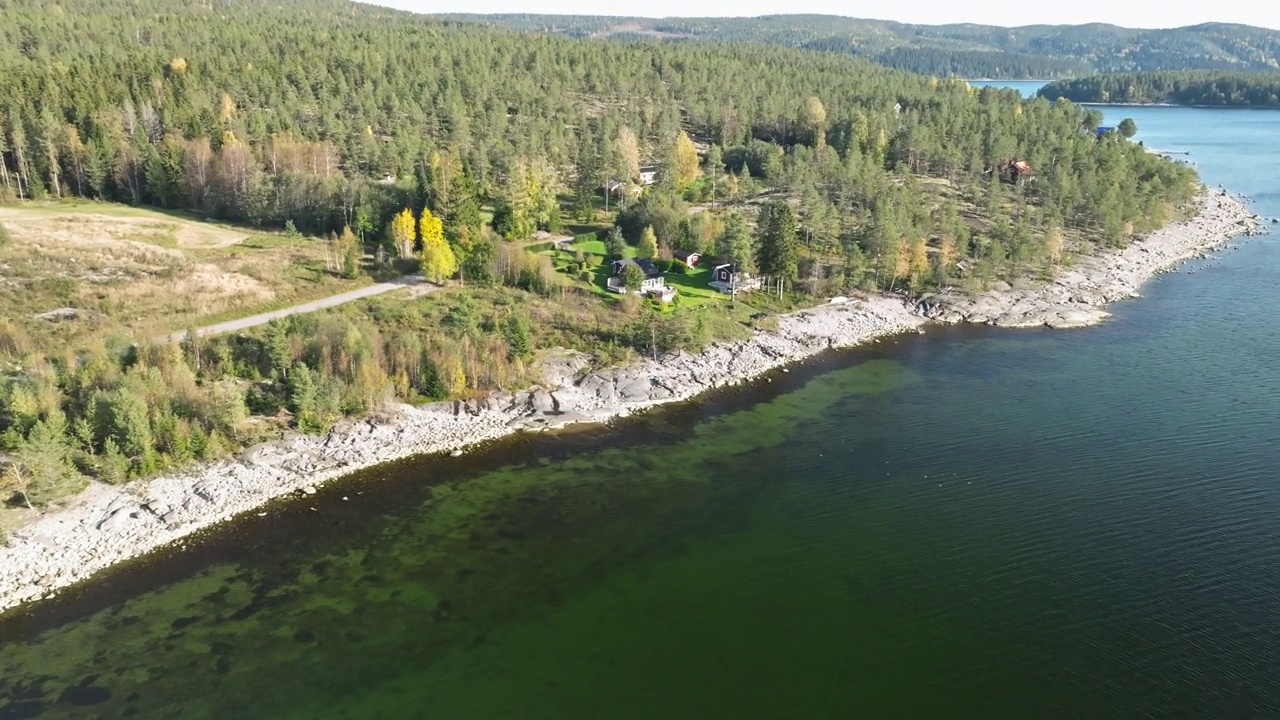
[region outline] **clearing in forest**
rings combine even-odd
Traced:
[[[328,270],[324,241],[201,221],[192,216],[101,203],[33,203],[0,208],[0,219],[12,240],[0,248],[0,320],[19,345],[47,350],[93,337],[107,339],[114,335],[134,339],[269,310],[338,293],[366,284],[369,280],[344,280]]]

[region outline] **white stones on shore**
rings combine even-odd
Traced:
[[[122,487],[95,484],[64,507],[13,533],[8,546],[0,548],[0,610],[48,596],[109,566],[176,541],[203,528],[259,508],[265,501],[285,495],[314,496],[321,484],[363,468],[414,455],[440,453],[458,457],[466,447],[518,431],[562,428],[571,424],[602,422],[660,404],[686,399],[711,388],[733,385],[779,366],[830,349],[916,328],[925,322],[898,298],[873,298],[867,301],[833,305],[781,317],[777,332],[758,333],[749,339],[715,344],[699,355],[681,353],[624,367],[585,373],[590,360],[580,353],[562,352],[545,363],[546,387],[517,393],[495,392],[483,398],[421,406],[398,405],[387,409],[381,418],[344,421],[323,437],[294,434],[248,449],[238,458]]]
[[[1205,189],[1197,198],[1199,210],[1197,216],[1187,221],[1172,224],[1117,251],[1104,252],[1082,259],[1071,268],[1061,271],[1052,282],[1038,284],[1020,281],[1010,285],[998,281],[984,294],[940,293],[921,297],[918,307],[920,312],[931,319],[946,323],[966,322],[983,323],[1004,327],[1031,327],[1072,328],[1097,324],[1110,316],[1102,307],[1120,299],[1138,297],[1138,288],[1153,276],[1166,272],[1182,262],[1195,257],[1204,257],[1209,249],[1223,245],[1234,237],[1260,234],[1261,222],[1240,200],[1224,192]]]
[[[848,300],[780,317],[777,331],[757,333],[746,340],[715,343],[696,355],[682,353],[625,367],[586,372],[590,360],[580,353],[562,352],[543,363],[545,387],[517,393],[497,392],[482,398],[421,406],[395,405],[377,419],[346,420],[324,436],[291,435],[248,449],[238,458],[123,487],[95,484],[64,507],[13,533],[8,546],[0,548],[0,611],[45,596],[88,577],[112,564],[169,544],[201,529],[257,508],[272,498],[290,494],[314,496],[323,483],[363,468],[418,454],[446,453],[457,458],[467,447],[521,430],[559,429],[574,423],[603,422],[660,404],[688,399],[709,389],[730,386],[823,351],[920,328],[926,317],[940,322],[984,322],[1009,327],[1078,327],[1099,322],[1107,316],[1101,305],[1135,295],[1142,281],[1237,235],[1256,233],[1261,222],[1240,202],[1224,193],[1206,192],[1200,198],[1200,216],[1171,226],[1120,251],[1085,259],[1047,285],[1018,281],[979,296],[940,294],[922,298],[915,311],[897,297]]]

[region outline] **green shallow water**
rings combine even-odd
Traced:
[[[423,485],[416,476],[423,466],[404,463],[389,477],[357,479],[328,490],[309,505],[279,509],[317,524],[336,511],[338,531],[280,545],[268,542],[243,563],[214,563],[191,570],[177,557],[179,579],[39,634],[30,642],[9,644],[0,660],[0,689],[20,704],[8,712],[49,710],[53,698],[58,712],[135,712],[150,717],[298,716],[393,717],[432,707],[447,716],[553,716],[602,711],[625,691],[606,677],[624,678],[660,662],[674,672],[667,691],[634,698],[633,712],[658,712],[681,695],[694,704],[708,679],[696,666],[709,661],[727,669],[746,661],[734,648],[696,641],[702,614],[724,602],[716,624],[761,623],[760,631],[784,639],[793,631],[766,627],[770,616],[797,613],[783,598],[751,598],[753,582],[739,573],[764,569],[757,551],[778,543],[797,550],[792,532],[775,514],[801,511],[808,500],[786,478],[800,479],[779,451],[836,403],[868,402],[919,380],[895,361],[868,360],[747,408],[706,418],[699,408],[657,414],[614,431],[635,438],[620,448],[593,449],[600,439],[583,433],[496,450],[524,460]],[[862,591],[850,578],[839,578],[815,601],[815,610]],[[247,520],[234,530],[259,542],[276,518]],[[389,513],[360,517],[363,508],[383,510],[397,489],[411,499]],[[627,647],[627,637],[656,639],[661,632],[672,647]],[[641,615],[632,615],[626,606],[635,601],[664,603]],[[786,553],[769,559],[785,577]],[[365,533],[344,533],[352,521],[365,525]],[[37,634],[19,618],[8,628]],[[716,592],[695,591],[710,580]],[[450,460],[431,463],[449,473]],[[677,656],[694,665],[671,666]]]
[[[1104,326],[1077,332],[937,328],[821,359],[764,381],[597,430],[507,440],[465,457],[412,460],[369,471],[143,560],[41,605],[0,619],[0,718],[33,717],[843,718],[865,716],[1278,717],[1280,707],[1280,238],[1261,238],[1155,282]],[[1152,146],[1191,151],[1206,178],[1250,194],[1262,214],[1280,216],[1280,113],[1128,108]]]

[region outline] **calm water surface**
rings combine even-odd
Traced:
[[[1067,332],[936,329],[830,358],[766,382],[605,430],[500,443],[487,455],[410,462],[372,471],[194,542],[186,552],[150,558],[65,597],[0,622],[0,717],[708,718],[964,716],[1005,717],[1278,717],[1280,705],[1280,241],[1265,236],[1156,280],[1101,328]],[[1280,112],[1126,108],[1106,111],[1108,122],[1131,115],[1148,145],[1189,153],[1206,180],[1252,196],[1261,215],[1280,216]]]

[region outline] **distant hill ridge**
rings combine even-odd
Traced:
[[[1280,31],[1238,24],[1210,23],[1170,29],[1134,29],[1099,23],[1080,25],[1039,25],[1004,27],[971,24],[917,25],[889,21],[818,15],[775,15],[750,18],[657,18],[515,14],[495,15],[449,14],[435,17],[500,26],[520,30],[595,38],[628,39],[751,41],[857,55],[896,68],[929,75],[995,78],[1045,78],[1072,77],[1097,73],[1184,70],[1225,70],[1241,72],[1280,72]]]

